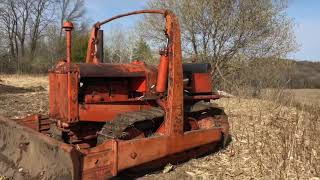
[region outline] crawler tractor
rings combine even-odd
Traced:
[[[49,115],[33,115],[17,121],[0,118],[0,158],[5,159],[12,167],[21,168],[27,173],[28,177],[47,179],[104,179],[116,176],[125,170],[135,168],[143,169],[160,166],[170,162],[178,163],[211,152],[224,145],[228,136],[229,126],[227,117],[222,108],[217,107],[212,101],[221,97],[212,91],[212,82],[210,64],[182,64],[180,29],[177,17],[171,12],[167,10],[143,10],[120,15],[95,24],[92,29],[89,40],[86,58],[84,63],[73,63],[71,56],[71,38],[73,26],[72,22],[66,22],[63,27],[66,32],[66,58],[58,61],[54,68],[49,71]],[[117,64],[103,63],[103,32],[100,27],[109,22],[122,17],[145,13],[162,15],[166,21],[165,32],[167,43],[165,48],[160,51],[160,59],[157,67],[145,64],[142,60],[135,60],[127,64]]]

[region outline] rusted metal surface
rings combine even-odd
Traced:
[[[145,77],[145,68],[139,65],[133,64],[104,64],[100,63],[102,64],[78,64],[80,71],[81,78],[82,77]]]
[[[79,85],[78,78],[78,73],[76,72],[70,72],[66,74],[63,74],[49,73],[49,102],[50,112],[49,116],[52,118],[56,119],[60,119],[65,122],[69,123],[73,123],[78,121],[78,83]]]
[[[199,146],[212,143],[213,142],[218,142],[221,138],[221,134],[219,129],[212,129],[208,130],[203,130],[187,132],[179,136],[162,136],[149,138],[137,139],[129,141],[123,141],[119,142],[119,156],[118,169],[122,170],[142,164],[154,160],[159,159],[166,156]]]
[[[67,74],[66,74],[49,73],[49,116],[54,119],[58,119],[67,120],[68,114],[68,98],[67,93],[68,89],[67,82]]]
[[[146,109],[148,109],[152,106],[145,104],[141,104],[131,103],[133,104],[128,103],[126,104],[102,105],[92,104],[80,105],[79,112],[79,117],[80,121],[85,121],[104,122],[111,121],[119,114],[125,112],[129,112]]]
[[[118,146],[118,142],[115,140],[109,140],[99,146],[95,148],[90,149],[86,151],[82,151],[86,154],[83,159],[82,179],[92,180],[94,179],[98,180],[102,180],[107,178],[108,177],[116,176],[118,172],[117,161]]]
[[[211,93],[212,91],[212,79],[210,74],[208,73],[196,73],[192,74],[192,80],[191,78],[192,86],[191,84],[192,93],[198,94],[205,93]]]
[[[69,72],[68,75],[68,114],[68,118],[67,123],[74,123],[78,121],[79,119],[79,115],[78,111],[79,107],[78,100],[78,95],[79,89],[78,91],[79,85],[79,73],[77,72]]]
[[[38,114],[34,114],[36,115],[33,115],[26,117],[20,121],[18,121],[19,124],[23,124],[23,125],[35,130],[36,131],[43,133],[47,133],[50,128],[50,124],[51,124],[54,122],[47,117]]]
[[[168,36],[169,41],[168,48],[169,68],[168,83],[168,87],[167,91],[168,93],[166,103],[167,109],[165,119],[165,127],[166,135],[173,136],[182,135],[183,133],[183,77],[182,66],[181,35],[179,23],[177,17],[171,11],[166,11],[165,15],[166,21],[166,33]]]
[[[98,38],[96,38],[100,27],[99,26],[95,24],[91,31],[88,43],[86,59],[86,63],[99,63],[97,56],[97,53],[95,49],[96,39]]]
[[[140,11],[136,11],[123,14],[115,16],[101,22],[96,23],[100,26],[104,24],[108,23],[116,19],[117,19],[128,16],[140,14],[147,14],[145,13],[152,14],[165,14],[169,11],[165,10],[138,10]]]

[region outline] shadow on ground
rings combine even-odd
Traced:
[[[33,92],[46,91],[44,90],[46,89],[41,86],[36,86],[27,88],[17,87],[9,85],[0,84],[0,94],[11,94],[24,93]]]

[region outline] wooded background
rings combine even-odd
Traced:
[[[298,49],[293,30],[295,25],[293,20],[285,13],[289,5],[288,0],[157,0],[150,0],[146,8],[151,9],[165,8],[174,11],[179,18],[182,30],[183,54],[185,62],[206,62],[212,64],[214,79],[220,89],[228,89],[232,91],[242,86],[259,87],[258,89],[269,87],[288,86],[299,88],[310,86],[310,82],[304,82],[301,73],[296,73],[296,68],[301,64],[286,59],[287,55]],[[46,73],[57,61],[65,56],[64,32],[61,27],[64,21],[71,21],[76,25],[73,34],[73,60],[78,62],[83,61],[86,53],[89,32],[93,22],[89,20],[90,11],[86,13],[85,0],[0,0],[0,73]],[[116,26],[108,30],[105,36],[105,62],[118,63],[125,63],[137,59],[143,60],[156,65],[158,61],[158,50],[167,44],[163,34],[164,26],[164,20],[162,16],[145,15],[132,30],[128,30],[124,27]],[[319,86],[313,84],[312,88]]]

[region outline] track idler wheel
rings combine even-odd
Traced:
[[[230,141],[229,128],[228,116],[225,113],[223,108],[219,107],[215,104],[202,102],[198,102],[190,108],[194,111],[190,113],[189,118],[198,120],[197,121],[197,125],[199,129],[208,129],[213,127],[217,128],[221,128],[221,130],[223,138],[220,143],[220,147],[223,148],[227,146]],[[189,122],[190,126],[192,126],[190,123],[191,123],[195,126],[193,121],[188,120],[190,121]]]

